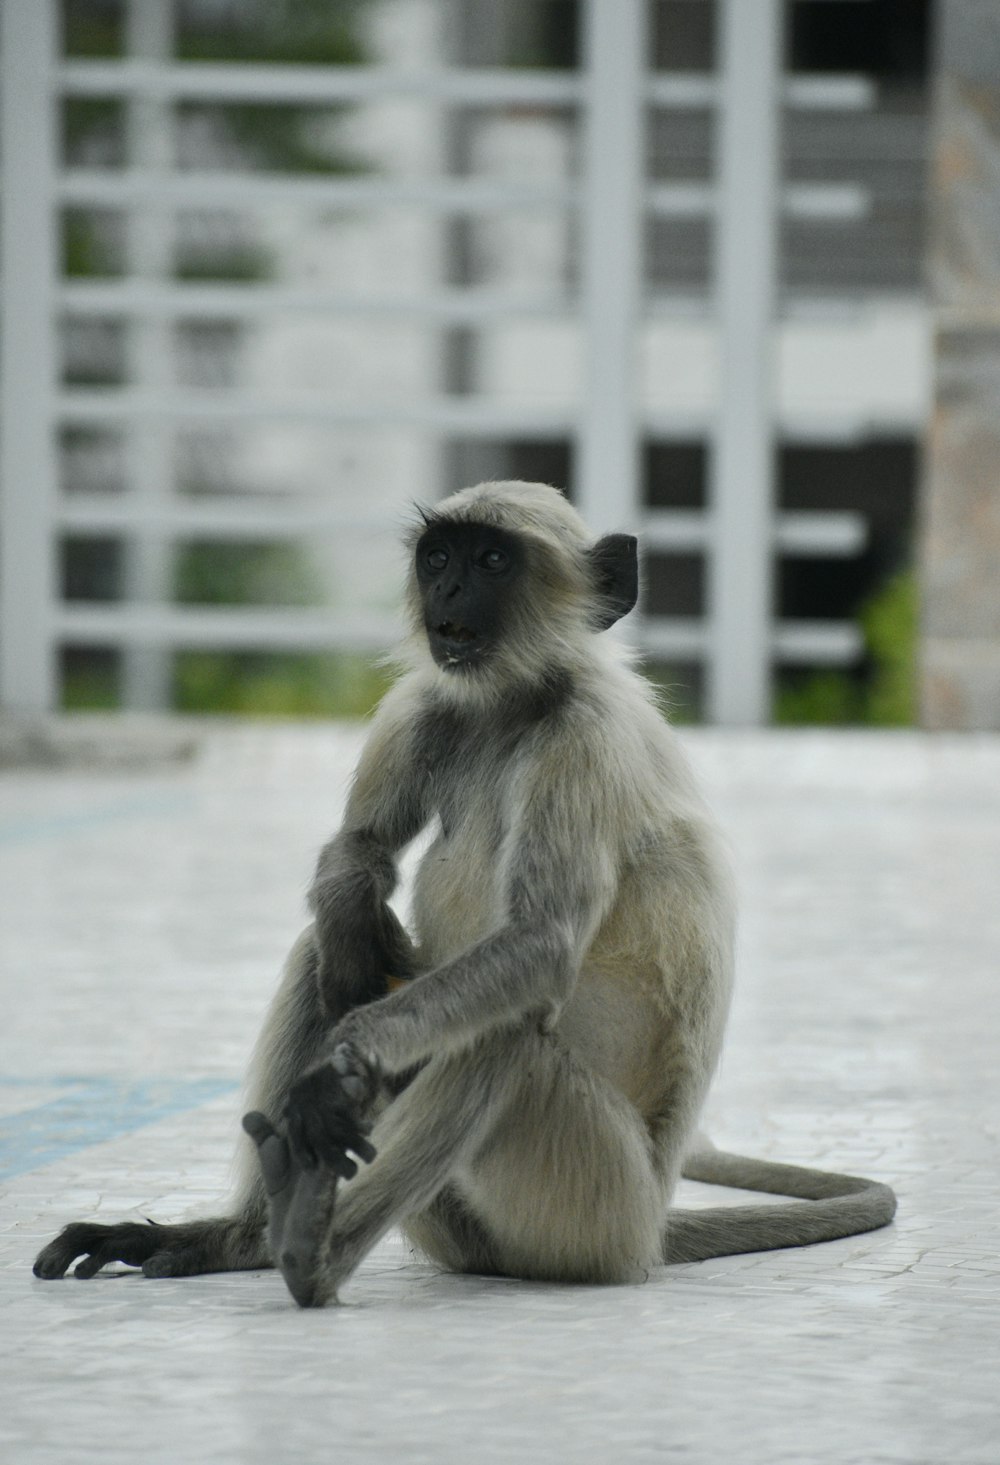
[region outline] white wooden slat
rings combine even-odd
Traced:
[[[240,101],[322,105],[402,96],[463,105],[537,104],[574,105],[582,100],[582,79],[573,73],[507,68],[462,68],[422,71],[374,65],[339,67],[270,64],[179,62],[160,67],[138,61],[71,60],[63,62],[56,75],[59,88],[69,96],[112,96],[138,92],[175,100]],[[878,96],[875,82],[865,75],[791,75],[784,80],[782,98],[787,107],[804,110],[867,110]],[[704,109],[718,105],[719,85],[713,74],[656,72],[643,82],[644,99],[659,108]]]
[[[56,483],[56,461],[51,410],[56,368],[56,348],[52,304],[57,267],[55,225],[52,204],[56,159],[55,110],[47,82],[56,53],[54,7],[38,0],[5,0],[0,7],[0,125],[4,162],[3,206],[0,210],[0,300],[3,328],[0,332],[0,385],[4,394],[0,453],[0,703],[6,710],[30,715],[53,707],[58,693],[56,653],[51,636],[51,620],[58,592],[51,515]]]
[[[129,280],[79,280],[63,283],[58,293],[58,304],[65,313],[76,315],[133,313],[166,318],[231,319],[264,317],[285,312],[383,317],[395,320],[433,320],[448,325],[524,317],[551,318],[565,316],[576,307],[569,295],[515,293],[508,291],[469,288],[428,292],[426,296],[352,295],[337,291],[270,284],[220,283],[177,284],[166,282],[156,284]]]
[[[725,724],[760,725],[768,720],[770,696],[770,630],[772,611],[772,502],[774,431],[773,329],[777,263],[777,219],[780,168],[778,87],[781,78],[781,0],[724,0],[722,7],[722,74],[725,91],[718,136],[718,164],[721,199],[715,244],[716,301],[722,341],[720,397],[710,458],[710,508],[714,522],[714,552],[709,561],[708,596],[711,653],[708,668],[707,701],[711,720]]]
[[[130,602],[100,604],[64,603],[55,616],[55,631],[69,644],[108,646],[159,646],[177,649],[320,650],[381,651],[398,641],[402,627],[396,619],[368,612],[364,617],[323,610],[264,608],[159,605]]]
[[[867,523],[863,515],[849,512],[787,511],[775,516],[772,527],[772,544],[780,553],[822,557],[848,557],[861,553],[868,539]],[[710,551],[712,544],[712,521],[708,515],[699,511],[648,511],[641,525],[642,544],[647,549],[674,551]]]
[[[98,536],[144,526],[149,532],[179,538],[209,537],[262,540],[353,533],[393,535],[399,526],[384,518],[341,510],[334,502],[275,504],[258,504],[245,497],[207,503],[178,499],[151,508],[131,497],[75,493],[59,501],[55,519],[63,530],[78,536]],[[781,553],[823,557],[848,557],[862,552],[868,539],[865,517],[851,512],[787,511],[775,517],[774,544]],[[711,525],[708,516],[698,510],[645,511],[637,527],[642,552],[703,552],[711,548]]]
[[[129,158],[152,187],[149,199],[129,213],[126,234],[130,279],[152,288],[170,276],[173,260],[173,218],[158,200],[172,167],[171,118],[163,100],[154,94],[139,90],[127,97],[126,120]],[[158,602],[169,598],[173,575],[172,545],[161,537],[147,531],[147,522],[169,498],[173,485],[173,433],[169,426],[157,419],[132,422],[128,438],[131,496],[137,508],[144,510],[129,540],[124,561],[125,590],[129,600]],[[156,395],[171,386],[172,340],[168,322],[136,312],[128,323],[128,377],[140,392]],[[170,705],[172,668],[167,648],[138,645],[127,648],[122,671],[122,697],[125,707],[137,710],[154,710]],[[127,52],[154,65],[163,65],[172,52],[173,7],[158,0],[127,0],[125,16]]]
[[[140,170],[71,168],[63,172],[56,183],[59,199],[67,205],[118,208],[156,203],[182,208],[256,208],[284,202],[328,208],[412,207],[445,214],[477,214],[499,210],[570,207],[577,201],[577,190],[570,182],[505,179],[444,177],[390,178],[336,174],[287,175],[253,171],[177,170],[159,182]]]
[[[648,46],[646,4],[619,5],[618,0],[591,0],[586,9],[585,57],[588,82],[588,102],[584,151],[586,167],[582,231],[582,299],[585,346],[584,384],[577,440],[576,501],[585,519],[595,531],[632,529],[639,513],[639,459],[637,397],[637,337],[643,265],[642,185],[645,171],[642,90]]]
[[[413,97],[465,106],[529,104],[563,106],[580,101],[582,80],[574,73],[512,68],[462,68],[422,70],[378,66],[312,66],[308,64],[179,62],[161,67],[136,60],[118,63],[77,60],[63,63],[58,72],[59,86],[69,95],[109,96],[142,93],[163,99],[315,105],[370,101],[385,97]]]

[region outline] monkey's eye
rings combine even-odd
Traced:
[[[426,550],[424,557],[425,566],[432,572],[437,573],[444,569],[448,562],[448,553],[442,546]]]
[[[502,550],[495,548],[482,552],[477,561],[481,567],[492,573],[497,573],[506,569],[509,563],[509,556]]]

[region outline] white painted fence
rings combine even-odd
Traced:
[[[129,0],[126,57],[113,60],[67,60],[59,52],[56,0],[5,0],[2,9],[2,436],[0,440],[0,706],[29,714],[59,705],[58,654],[63,644],[111,646],[126,651],[126,700],[137,706],[164,703],[168,654],[184,647],[381,649],[396,634],[391,619],[303,609],[180,606],[169,603],[169,544],[186,534],[243,540],[333,531],[360,516],[331,499],[329,507],[203,503],[175,495],[166,444],[179,423],[410,424],[438,437],[569,439],[575,446],[575,498],[594,529],[635,529],[649,548],[706,553],[708,602],[704,619],[639,620],[634,633],[651,656],[705,664],[708,716],[722,723],[766,721],[775,661],[837,664],[857,654],[857,631],[849,625],[777,622],[771,612],[774,552],[836,555],[857,552],[865,527],[856,515],[776,514],[772,490],[775,440],[815,435],[817,424],[777,420],[772,364],[778,211],[806,218],[853,217],[866,206],[862,191],[841,187],[783,186],[779,168],[780,107],[865,107],[871,98],[863,79],[784,78],[780,62],[780,0],[721,0],[723,35],[719,76],[649,72],[646,0],[583,0],[586,57],[579,72],[191,63],[171,60],[169,7],[156,0]],[[162,221],[177,207],[259,206],[271,201],[340,208],[411,205],[443,218],[522,207],[576,214],[582,261],[578,298],[518,297],[474,289],[435,289],[420,298],[366,297],[273,284],[195,284],[170,277]],[[165,333],[177,317],[251,319],[274,309],[468,325],[500,320],[514,308],[521,314],[576,315],[585,334],[586,381],[573,410],[483,396],[435,396],[388,403],[179,390],[164,377]],[[396,94],[443,104],[573,104],[581,113],[585,143],[580,180],[541,183],[469,177],[280,176],[176,169],[168,148],[168,108],[182,99],[333,105]],[[711,419],[695,423],[639,406],[636,341],[643,322],[671,303],[647,299],[643,284],[643,230],[647,217],[712,217],[715,241],[714,308],[720,340],[721,398]],[[713,186],[649,183],[644,172],[644,120],[648,108],[708,105],[718,106],[717,180]],[[58,379],[59,317],[105,313],[131,322],[130,376],[122,389],[63,389]],[[706,511],[646,511],[640,500],[639,457],[643,440],[684,434],[710,442],[710,496]],[[127,168],[62,168],[56,128],[63,97],[124,98],[133,146]],[[129,217],[127,275],[119,279],[65,279],[58,260],[57,219],[67,205],[124,209]],[[128,494],[64,493],[58,483],[57,442],[67,426],[121,426],[132,445]],[[124,599],[106,604],[68,602],[60,594],[56,560],[59,537],[125,535],[130,546]]]

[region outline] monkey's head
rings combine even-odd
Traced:
[[[413,628],[421,633],[437,666],[447,675],[497,685],[532,680],[574,660],[596,633],[608,628],[635,606],[638,589],[636,541],[631,535],[611,535],[593,542],[578,514],[557,490],[544,484],[508,482],[484,484],[459,492],[423,515],[411,541],[413,560],[407,595]]]

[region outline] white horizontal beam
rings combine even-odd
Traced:
[[[776,435],[784,445],[818,445],[855,446],[877,437],[912,436],[920,427],[920,417],[875,411],[867,414],[845,414],[836,404],[828,408],[807,412],[778,410],[775,419]],[[647,436],[656,441],[669,441],[684,438],[695,440],[705,438],[715,417],[708,412],[670,413],[651,410],[644,414],[643,423]]]
[[[295,538],[327,534],[394,534],[395,526],[384,517],[343,512],[329,502],[262,504],[245,497],[210,503],[177,499],[148,508],[128,497],[75,493],[60,502],[55,515],[61,528],[82,538],[137,530],[174,537],[217,537],[232,540]],[[863,515],[849,512],[788,512],[778,515],[773,542],[781,553],[828,557],[856,555],[867,542],[867,525]],[[657,552],[703,552],[711,542],[711,518],[700,511],[654,511],[643,517],[638,529],[642,549]]]
[[[180,649],[312,650],[351,650],[379,652],[396,642],[402,632],[399,620],[372,612],[347,614],[317,609],[174,606],[146,605],[135,603],[89,604],[65,603],[54,611],[52,623],[55,636],[66,644],[120,646],[162,646]]]
[[[58,68],[55,84],[68,95],[109,96],[139,93],[161,99],[318,105],[368,101],[385,97],[411,97],[460,105],[573,104],[582,98],[582,81],[578,74],[531,69],[489,68],[459,68],[423,71],[379,66],[315,66],[304,64],[182,62],[160,67],[133,59],[120,62],[72,61]]]
[[[633,626],[635,640],[643,654],[653,657],[674,658],[686,661],[698,661],[704,658],[707,648],[707,632],[705,623],[699,618],[636,617]]]
[[[395,536],[397,526],[384,517],[342,511],[330,499],[314,504],[297,500],[290,503],[258,503],[251,497],[232,495],[213,501],[176,499],[147,506],[129,496],[75,493],[62,499],[56,511],[57,524],[66,531],[83,538],[139,530],[145,535],[155,534],[179,538],[214,537],[230,541],[293,538],[329,534],[354,534]]]
[[[868,523],[863,514],[846,511],[786,511],[777,515],[774,542],[781,552],[792,555],[831,557],[849,557],[862,553],[868,541]]]
[[[798,621],[777,621],[770,632],[770,651],[774,659],[782,664],[814,666],[843,666],[855,663],[865,650],[861,630],[851,623]],[[706,624],[698,618],[646,618],[639,619],[636,626],[638,644],[645,655],[688,661],[702,661],[707,654],[708,637]]]
[[[863,515],[849,512],[789,511],[777,515],[773,527],[773,543],[779,551],[786,554],[834,557],[855,555],[863,549],[867,540],[867,524]],[[663,551],[704,551],[712,542],[714,531],[711,515],[697,511],[653,511],[644,518],[639,530],[642,546],[647,549]]]
[[[515,295],[508,291],[465,289],[431,292],[422,297],[360,296],[313,289],[240,283],[153,285],[131,280],[83,280],[64,283],[58,293],[59,308],[72,315],[121,314],[227,320],[270,316],[282,312],[328,313],[342,315],[384,316],[393,319],[431,319],[445,323],[461,323],[517,317],[548,318],[569,315],[575,305],[566,295]]]
[[[575,436],[579,429],[579,413],[572,405],[474,395],[382,402],[332,402],[320,394],[291,394],[264,398],[224,390],[159,393],[80,389],[59,394],[53,407],[60,422],[75,425],[123,424],[132,421],[157,421],[239,423],[262,421],[310,422],[317,425],[410,428],[472,438],[511,436],[550,441]],[[864,442],[867,438],[911,434],[915,426],[913,419],[882,415],[845,417],[833,408],[829,414],[779,415],[777,428],[783,443],[851,445]],[[643,414],[640,424],[646,436],[657,441],[706,438],[712,422],[708,413],[651,411]]]
[[[780,206],[785,216],[802,222],[823,221],[854,221],[864,217],[871,211],[871,196],[868,190],[857,185],[824,184],[786,184],[780,191]],[[648,212],[655,217],[696,219],[711,216],[721,207],[719,190],[711,183],[690,183],[686,184],[657,184],[646,187],[645,198]]]
[[[857,111],[872,109],[876,105],[878,98],[878,84],[868,75],[848,74],[791,74],[784,77],[782,103],[787,107],[800,110]]]
[[[857,661],[864,653],[864,639],[861,629],[852,623],[816,621],[789,621],[776,621],[772,630],[771,644],[775,659],[785,664],[818,665],[845,665]]]
[[[334,291],[263,283],[225,282],[148,282],[130,278],[73,279],[57,282],[57,303],[62,312],[76,316],[128,314],[232,320],[265,317],[285,311],[438,320],[447,323],[502,320],[512,317],[570,318],[579,306],[571,294],[522,294],[472,287],[432,292],[420,297],[349,295]],[[880,304],[878,297],[852,298],[823,295],[794,295],[782,300],[781,319],[814,322],[858,323]],[[656,293],[643,299],[643,318],[647,321],[679,320],[707,322],[713,318],[712,304],[704,295]]]
[[[784,78],[782,85],[782,101],[784,106],[798,110],[856,111],[870,109],[877,101],[877,87],[869,77],[857,75],[791,75]],[[710,109],[718,103],[720,92],[719,82],[714,74],[657,73],[645,85],[645,96],[653,106],[666,109]]]
[[[264,421],[309,422],[317,425],[414,428],[469,437],[524,436],[548,440],[572,436],[578,421],[571,407],[475,396],[461,396],[391,402],[331,402],[319,393],[260,398],[240,392],[203,392],[146,393],[127,391],[80,391],[61,394],[56,407],[62,423],[80,425],[165,420],[192,422],[242,423]]]
[[[422,71],[378,66],[329,66],[188,62],[158,65],[138,60],[110,61],[73,60],[58,66],[55,77],[56,87],[69,96],[118,96],[138,93],[158,99],[305,104],[322,105],[403,96],[461,105],[576,104],[583,98],[583,79],[579,73],[507,68],[460,68]],[[857,75],[791,75],[783,81],[783,104],[801,110],[865,110],[875,104],[878,89],[869,77]],[[714,107],[720,92],[714,75],[660,72],[649,78],[644,87],[646,100],[656,107],[682,109]]]
[[[161,178],[139,170],[67,169],[56,182],[58,200],[67,205],[120,208],[152,204],[197,208],[260,207],[283,201],[329,208],[418,207],[446,214],[472,213],[525,208],[566,208],[577,202],[577,190],[572,184],[559,181],[543,182],[467,177],[390,178],[333,173],[326,175],[292,175],[249,171],[178,170]]]
[[[64,644],[118,646],[141,645],[193,649],[300,650],[350,650],[378,652],[397,642],[403,629],[397,618],[371,613],[361,616],[330,611],[278,608],[213,607],[67,603],[55,609],[51,623],[54,636]],[[786,664],[843,665],[855,661],[865,649],[860,629],[850,623],[789,621],[776,623],[772,633],[772,649],[776,659]],[[695,618],[643,618],[637,622],[637,640],[647,655],[697,660],[704,656],[707,642],[704,622]]]
[[[337,174],[307,175],[180,170],[160,176],[137,170],[85,169],[68,169],[57,178],[56,193],[62,204],[80,207],[126,208],[155,203],[180,208],[264,207],[279,201],[329,208],[419,207],[443,214],[469,214],[525,209],[568,209],[580,204],[580,190],[570,182],[459,177],[391,178]],[[782,209],[788,216],[802,221],[855,220],[865,216],[871,207],[869,191],[853,185],[821,184],[792,184],[781,190]],[[717,189],[710,183],[671,183],[647,186],[643,195],[645,208],[653,217],[691,219],[711,216],[719,206]]]
[[[785,216],[801,222],[820,221],[852,222],[864,218],[871,212],[872,197],[868,189],[850,184],[800,184],[785,184],[781,192],[781,206]]]

